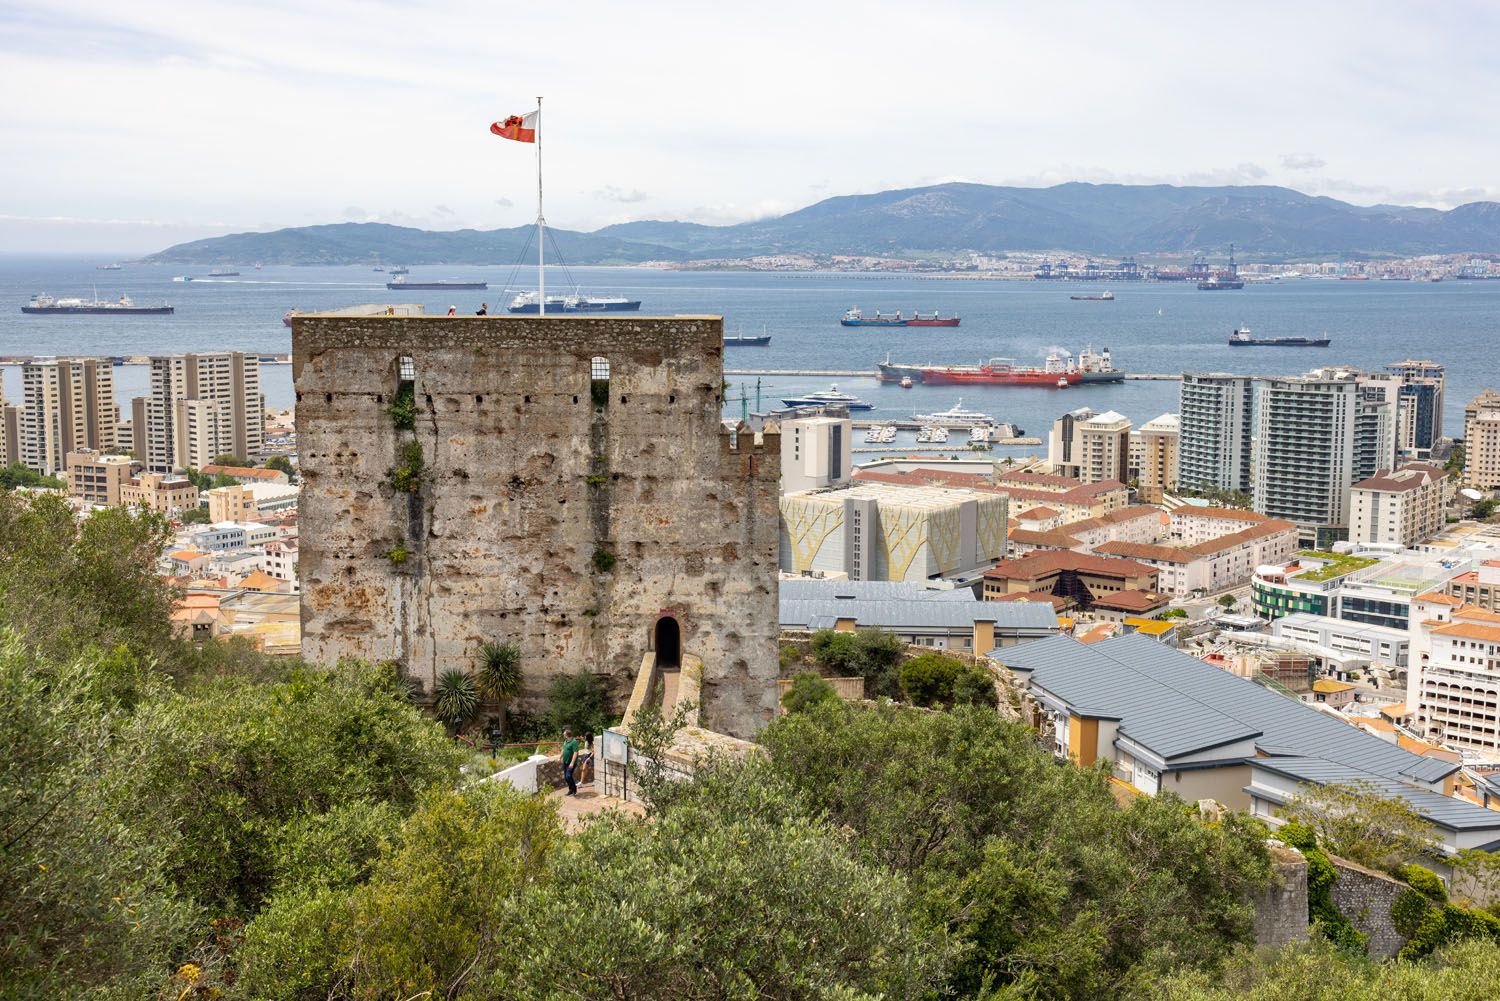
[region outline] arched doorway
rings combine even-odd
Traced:
[[[668,669],[677,669],[680,665],[680,628],[676,619],[670,616],[663,616],[655,624],[653,648],[656,654],[656,661],[659,668]]]

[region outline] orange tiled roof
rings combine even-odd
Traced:
[[[1437,627],[1433,630],[1434,634],[1439,635],[1492,642],[1500,642],[1500,626],[1484,624],[1473,622],[1456,622]]]
[[[1265,515],[1250,510],[1216,507],[1183,506],[1171,512],[1174,517],[1178,515],[1187,516],[1199,515],[1208,517],[1239,520],[1255,522],[1266,520]]]
[[[1052,604],[1055,610],[1061,610],[1071,603],[1067,598],[1046,592],[1036,591],[1023,591],[997,597],[990,600],[1002,602],[1046,602]]]
[[[210,464],[202,468],[201,472],[208,475],[224,475],[244,479],[257,479],[270,480],[283,478],[284,474],[278,470],[252,467],[223,466]]]
[[[1096,608],[1101,607],[1127,611],[1148,611],[1161,607],[1169,602],[1169,598],[1161,593],[1131,589],[1110,592],[1093,599],[1092,606]]]
[[[1442,592],[1433,591],[1418,595],[1414,600],[1428,603],[1457,606],[1463,603],[1457,598]]]
[[[1071,570],[1105,576],[1129,577],[1154,576],[1159,572],[1154,568],[1129,560],[1063,550],[1040,550],[1018,558],[999,562],[984,573],[988,579],[1032,579],[1067,570]]]

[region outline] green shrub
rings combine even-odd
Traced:
[[[798,647],[792,644],[781,644],[779,651],[779,660],[781,669],[784,671],[801,661],[802,655]]]
[[[789,712],[799,712],[819,704],[839,700],[832,685],[815,672],[807,671],[796,676],[781,698],[781,704]]]
[[[965,668],[963,662],[948,656],[936,653],[924,653],[905,662],[900,669],[901,686],[910,702],[920,706],[952,705],[954,701],[954,683]]]
[[[1428,913],[1433,907],[1432,902],[1422,893],[1409,887],[1398,896],[1391,909],[1392,924],[1400,934],[1409,939],[1414,936]]]
[[[814,659],[827,674],[838,676],[859,676],[865,678],[865,696],[872,698],[898,698],[901,694],[899,666],[907,648],[898,636],[872,629],[853,631],[820,630],[812,635],[811,646]]]
[[[586,482],[589,486],[594,487],[601,486],[607,481],[608,477],[602,473],[589,474],[586,478]]]
[[[1399,953],[1399,959],[1416,960],[1430,955],[1441,947],[1467,939],[1483,939],[1493,942],[1500,942],[1500,918],[1483,911],[1466,909],[1450,904],[1433,905],[1426,911],[1416,929]],[[1396,917],[1393,905],[1392,917]]]
[[[1295,822],[1289,822],[1284,824],[1276,831],[1275,836],[1285,844],[1303,851],[1316,848],[1317,840],[1314,831],[1307,825]]]
[[[610,721],[608,690],[603,681],[593,673],[584,670],[556,677],[548,687],[549,715],[552,736],[565,727],[580,735],[586,731],[599,734]]]
[[[498,643],[487,640],[479,649],[479,668],[477,686],[481,695],[495,703],[505,703],[519,696],[523,688],[524,679],[520,666],[520,649],[515,643]]]
[[[1159,618],[1164,620],[1173,619],[1186,619],[1188,616],[1187,610],[1180,608],[1174,608],[1160,614]]]
[[[409,560],[410,554],[409,550],[401,546],[395,546],[388,551],[387,555],[391,563],[396,566],[402,566]]]
[[[397,391],[388,410],[393,427],[399,431],[410,431],[415,429],[417,413],[413,386],[405,384]]]
[[[400,465],[392,472],[392,485],[398,492],[415,493],[420,489],[424,467],[424,456],[420,443],[414,441],[405,443],[401,448],[399,454]]]
[[[616,567],[617,560],[614,554],[606,548],[600,547],[594,551],[591,560],[594,570],[599,573],[609,573]]]
[[[1431,870],[1418,864],[1410,863],[1400,867],[1396,875],[1411,887],[1438,903],[1447,902],[1447,890],[1442,880]]]
[[[982,667],[975,665],[966,665],[954,680],[952,701],[954,705],[980,705],[992,707],[998,707],[998,695],[994,676]]]

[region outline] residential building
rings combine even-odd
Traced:
[[[20,434],[22,409],[19,405],[4,403],[3,392],[0,392],[0,469],[23,461]]]
[[[154,513],[173,514],[199,505],[199,493],[197,487],[183,476],[169,475],[157,472],[140,472],[121,484],[120,501],[125,506],[141,506]]]
[[[1295,611],[1406,630],[1412,619],[1414,598],[1429,591],[1440,590],[1472,568],[1474,561],[1469,553],[1444,550],[1392,553],[1387,550],[1366,550],[1347,553],[1300,551],[1281,564],[1258,567],[1250,583],[1255,615],[1270,621]]]
[[[1092,518],[1072,522],[1065,525],[1043,530],[1012,529],[1010,536],[1010,554],[1016,556],[1038,548],[1075,550],[1085,552],[1114,541],[1145,543],[1153,543],[1161,539],[1167,529],[1168,517],[1161,509],[1147,505],[1135,505]],[[1031,517],[1035,512],[1030,511],[1018,518],[1018,524],[1037,524]]]
[[[1177,489],[1179,465],[1181,423],[1178,414],[1163,414],[1143,425],[1139,430],[1140,452],[1136,465],[1137,497],[1143,503],[1160,504],[1166,493]]]
[[[782,494],[795,493],[847,483],[853,474],[852,451],[852,426],[849,417],[818,416],[792,419],[781,422],[782,478]]]
[[[899,486],[860,479],[848,487],[784,495],[780,502],[780,567],[786,572],[843,571],[853,580],[921,580],[965,574],[986,566],[1005,556],[1007,501],[1002,495],[987,491],[926,486]]]
[[[1387,370],[1399,379],[1397,448],[1403,457],[1417,458],[1429,455],[1433,446],[1443,437],[1443,417],[1445,374],[1443,366],[1432,361],[1409,359],[1386,366]]]
[[[66,455],[66,472],[69,495],[95,505],[116,506],[122,503],[122,487],[140,467],[131,457],[123,455],[104,454],[92,449],[79,449]]]
[[[1106,761],[1115,780],[1151,797],[1168,789],[1188,801],[1211,798],[1234,809],[1246,810],[1279,827],[1284,804],[1306,784],[1362,782],[1402,799],[1431,824],[1445,855],[1469,848],[1500,848],[1500,813],[1455,797],[1461,765],[1437,756],[1416,753],[1318,709],[1135,633],[1086,644],[1061,636],[993,652],[989,656],[1006,666],[1025,689],[1024,710],[1051,740],[1056,754],[1084,766]]]
[[[1464,485],[1469,488],[1487,492],[1500,490],[1500,394],[1487,388],[1466,406],[1464,424],[1465,466],[1464,473]]]
[[[1087,484],[1103,481],[1123,482],[1129,479],[1131,422],[1121,414],[1111,411],[1099,414],[1087,407],[1066,414],[1055,422],[1049,435],[1049,462],[1056,474]]]
[[[1325,704],[1331,708],[1340,709],[1356,702],[1357,685],[1328,678],[1319,678],[1313,682],[1307,700],[1316,704]]]
[[[1004,561],[985,571],[981,594],[985,600],[996,601],[1017,594],[1056,596],[1065,599],[1069,605],[1088,611],[1124,592],[1157,596],[1158,570],[1131,560],[1067,551],[1035,551],[1016,559]],[[1125,604],[1148,606],[1139,610],[1119,609],[1137,615],[1166,602],[1139,602],[1127,597]]]
[[[998,603],[975,600],[970,589],[933,591],[907,582],[865,581],[830,581],[791,579],[780,584],[780,624],[782,629],[832,629],[848,631],[871,628],[895,634],[909,644],[954,650],[981,656],[993,649],[1008,647],[1058,634],[1058,620],[1050,603]]]
[[[252,521],[263,515],[297,508],[300,491],[299,487],[285,484],[253,482],[210,489],[204,493],[211,522],[228,521]]]
[[[1267,520],[1266,516],[1246,509],[1185,505],[1170,511],[1168,536],[1175,545],[1190,546],[1239,532],[1250,526]]]
[[[1413,616],[1411,653],[1412,661],[1406,706],[1413,714],[1413,725],[1422,737],[1467,750],[1492,761],[1500,761],[1500,661],[1500,612],[1461,603],[1444,594],[1430,594],[1419,597],[1413,607],[1421,613]]]
[[[108,359],[97,358],[31,360],[22,364],[23,405],[18,416],[18,442],[21,462],[38,473],[49,475],[66,471],[66,455],[71,451],[87,448],[103,451],[115,447],[118,415],[114,400],[113,367]]]
[[[264,448],[264,415],[259,385],[258,356],[235,352],[157,356],[151,358],[151,397],[132,400],[132,424],[138,453],[150,471],[162,472],[206,466],[218,455],[232,454],[248,460],[259,456]]]
[[[1179,404],[1178,486],[1183,489],[1237,491],[1248,493],[1251,488],[1254,392],[1254,380],[1249,377],[1215,373],[1183,372]]]
[[[1383,470],[1373,476],[1355,483],[1351,489],[1351,518],[1350,541],[1361,545],[1390,544],[1411,548],[1437,535],[1444,527],[1443,504],[1443,484],[1446,474],[1442,468],[1433,464],[1412,463],[1390,471]]]
[[[1048,442],[1048,461],[1053,471],[1061,475],[1075,477],[1079,462],[1077,426],[1095,416],[1095,411],[1086,406],[1066,413],[1054,421],[1049,431]]]
[[[226,521],[196,527],[184,534],[192,547],[203,552],[221,553],[263,545],[277,538],[277,531],[273,527],[253,522],[230,522]]]
[[[1283,561],[1296,550],[1297,530],[1293,523],[1277,519],[1263,519],[1237,531],[1188,546],[1175,546],[1121,541],[1109,542],[1094,548],[1096,554],[1126,558],[1156,568],[1159,572],[1157,590],[1174,597],[1217,592],[1248,583],[1259,566]]]
[[[1352,380],[1311,375],[1263,380],[1257,385],[1257,408],[1252,487],[1254,509],[1269,516],[1298,523],[1305,544],[1322,549],[1347,536],[1349,521],[1349,488],[1355,481],[1355,439],[1360,413],[1358,385]]]
[[[1459,603],[1473,605],[1492,611],[1500,611],[1500,560],[1484,560],[1473,568],[1457,574],[1442,585],[1442,592],[1457,599]]]

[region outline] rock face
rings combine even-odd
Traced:
[[[484,641],[513,642],[521,647],[526,702],[540,699],[554,676],[586,669],[603,677],[622,706],[647,649],[669,663],[689,652],[704,662],[703,725],[749,738],[773,715],[779,662],[776,648],[779,434],[770,427],[761,438],[722,429],[722,318],[420,317],[322,314],[293,318],[293,359],[302,486],[300,512],[303,648],[312,660],[328,663],[345,656],[397,661],[429,694],[443,670],[472,669]],[[401,397],[413,401],[414,420],[392,414]]]

